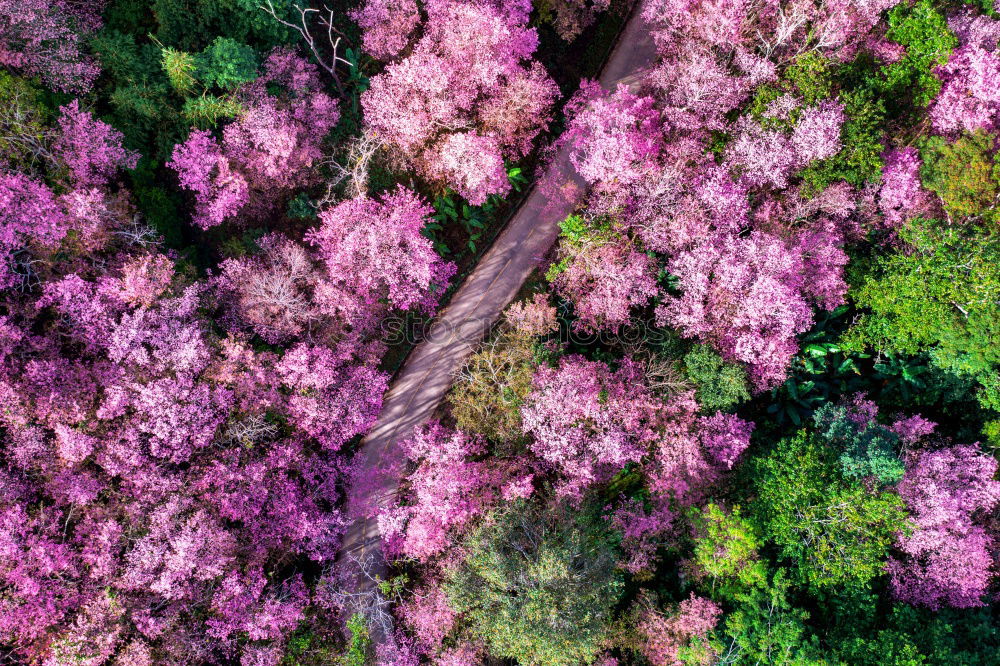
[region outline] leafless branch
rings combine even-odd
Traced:
[[[161,241],[159,234],[151,226],[144,222],[138,214],[132,216],[130,224],[122,228],[115,231],[114,234],[124,239],[127,244],[134,245],[145,248],[145,247],[159,245]]]
[[[326,162],[334,173],[334,177],[329,184],[331,188],[342,182],[346,182],[348,196],[352,198],[362,197],[367,194],[369,172],[372,160],[384,146],[383,141],[373,132],[369,130],[348,142],[346,153],[342,160],[331,159]]]
[[[338,64],[343,64],[349,67],[353,66],[351,62],[339,56],[338,50],[344,35],[333,25],[334,11],[325,5],[322,10],[302,6],[297,4],[292,5],[298,13],[298,23],[292,23],[280,17],[271,0],[264,0],[259,8],[268,14],[279,23],[299,33],[320,66],[332,77],[340,95],[344,96],[344,89],[337,68]],[[309,28],[309,24],[312,15],[316,16],[320,27],[326,32],[328,56],[324,56],[318,43]]]
[[[228,443],[237,443],[247,446],[271,439],[278,435],[278,427],[267,421],[263,414],[251,414],[230,423],[222,434],[222,441]]]
[[[51,151],[51,145],[56,136],[56,131],[51,128],[39,129],[33,118],[30,104],[20,92],[14,92],[10,99],[0,106],[0,146],[4,145],[22,154],[28,168],[34,173],[37,164],[55,165],[56,161]]]
[[[368,590],[357,592],[351,592],[340,586],[333,587],[332,583],[328,583],[327,592],[328,598],[348,615],[359,615],[364,618],[371,632],[391,640],[393,633],[394,621],[391,609],[394,600],[387,598],[381,590],[379,577],[373,573],[376,561],[371,553],[359,558],[355,553],[347,553],[346,558],[351,565],[355,566],[362,576],[373,583]],[[334,580],[336,577],[330,576],[327,580]]]

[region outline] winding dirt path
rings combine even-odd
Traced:
[[[547,177],[556,174],[555,187],[538,187],[537,183],[501,234],[432,325],[425,339],[415,347],[385,397],[378,420],[361,444],[359,477],[348,496],[348,514],[353,520],[344,537],[341,558],[351,554],[361,560],[372,557],[371,574],[384,577],[386,568],[380,549],[380,536],[375,516],[379,507],[391,502],[407,460],[397,443],[408,438],[415,428],[429,420],[449,388],[456,373],[552,245],[559,232],[558,224],[576,207],[585,192],[584,185],[569,162],[569,150],[563,149],[555,156]],[[640,16],[638,1],[598,79],[608,91],[620,84],[635,86],[641,72],[655,62],[655,49],[648,27]],[[374,581],[358,572],[355,590],[361,593],[372,588]]]

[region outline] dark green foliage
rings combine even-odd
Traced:
[[[854,635],[845,636],[836,653],[844,662],[861,666],[893,666],[925,663],[929,666],[989,666],[997,663],[997,655],[1000,648],[1000,633],[988,609],[955,610],[946,608],[935,612],[904,605],[894,605],[884,618],[880,618],[868,632],[857,626]]]
[[[240,85],[256,78],[259,65],[273,46],[293,42],[298,37],[260,9],[258,0],[156,0],[151,4],[134,0],[113,0],[105,13],[105,27],[92,38],[91,44],[104,72],[97,91],[110,105],[112,124],[125,134],[127,146],[160,162],[166,161],[174,145],[184,140],[191,126],[208,129],[237,114],[242,107],[227,95]],[[291,0],[274,0],[278,13],[292,11]]]
[[[771,402],[766,412],[779,424],[790,423],[797,427],[802,425],[818,407],[837,397],[871,389],[867,378],[861,371],[862,365],[869,356],[861,352],[844,350],[838,341],[848,320],[848,307],[841,306],[832,311],[822,313],[814,327],[800,338],[801,350],[793,360],[785,383],[771,391]]]
[[[301,192],[289,200],[287,212],[288,217],[294,219],[314,219],[318,216],[316,209],[308,195],[304,192]]]
[[[808,422],[816,409],[827,403],[849,398],[858,393],[864,393],[888,411],[903,410],[909,413],[918,412],[936,422],[951,421],[959,439],[972,441],[979,437],[984,418],[988,417],[976,403],[977,382],[968,376],[961,376],[934,363],[927,352],[912,354],[877,348],[875,354],[867,353],[859,344],[851,327],[865,318],[845,306],[832,311],[819,313],[815,327],[800,338],[800,351],[792,361],[786,381],[770,392],[766,419],[757,421],[759,427],[798,427]],[[862,269],[856,264],[855,282],[863,282],[872,276],[872,268]]]
[[[469,554],[462,565],[446,574],[445,590],[454,609],[462,614],[472,632],[486,642],[492,654],[527,664],[576,664],[590,662],[602,648],[609,631],[613,608],[624,590],[622,576],[615,566],[618,555],[615,540],[600,517],[591,508],[577,512],[565,507],[542,508],[519,501],[499,512],[469,536],[465,544]]]
[[[884,351],[873,365],[872,379],[883,382],[880,401],[901,405],[930,405],[941,400],[944,392],[950,393],[952,397],[960,400],[971,397],[956,376],[945,372],[930,364],[926,355],[906,356]]]
[[[696,386],[696,398],[703,411],[711,412],[718,410],[728,411],[750,398],[749,382],[744,367],[738,364],[725,362],[718,353],[708,345],[697,344],[683,357],[683,367],[686,377]]]
[[[899,233],[907,246],[906,251],[893,254],[879,260],[876,270],[851,292],[856,303],[868,311],[849,331],[847,342],[856,348],[869,345],[877,350],[905,354],[916,354],[929,348],[934,365],[958,375],[975,378],[981,384],[980,402],[992,409],[1000,407],[996,376],[1000,356],[1000,237],[993,225],[971,223],[954,225],[918,218],[909,222]]]
[[[874,578],[882,574],[888,550],[905,519],[901,500],[891,492],[871,492],[843,475],[835,453],[820,436],[801,431],[796,436],[782,439],[769,454],[753,461],[751,473],[757,497],[749,509],[753,512],[766,539],[775,544],[780,559],[794,564],[796,578],[814,591],[826,588],[865,587]]]
[[[855,635],[842,646],[838,656],[857,666],[919,666],[928,663],[925,657],[913,643],[909,635],[893,630],[879,630],[873,635],[863,636]]]
[[[873,477],[883,484],[892,484],[902,479],[904,468],[899,456],[900,442],[897,435],[877,423],[869,424],[859,424],[854,420],[846,407],[827,403],[815,412],[814,417],[818,436],[840,452],[839,462],[844,475],[849,478]]]
[[[806,184],[806,194],[818,193],[837,180],[844,180],[858,188],[869,182],[875,182],[880,178],[883,165],[881,154],[885,148],[882,142],[882,126],[885,122],[886,108],[883,99],[868,87],[861,87],[854,89],[843,89],[837,99],[844,105],[845,121],[841,131],[842,150],[832,157],[813,163],[800,174]]]
[[[752,522],[742,516],[738,506],[727,512],[722,506],[710,502],[704,509],[689,511],[689,517],[693,538],[693,553],[687,565],[697,579],[709,582],[713,591],[726,600],[733,599],[748,590],[765,585],[768,573],[766,560],[762,560],[759,552],[764,545],[760,532]]]
[[[229,235],[220,245],[219,250],[220,255],[227,258],[234,257],[241,257],[260,254],[262,250],[258,241],[267,234],[267,230],[259,227],[254,227],[243,231],[242,233]]]
[[[811,165],[801,173],[808,193],[817,193],[836,180],[844,180],[857,187],[879,180],[882,167],[883,135],[888,117],[897,122],[911,120],[927,106],[940,89],[941,83],[932,70],[945,62],[958,41],[948,28],[944,15],[928,0],[921,0],[914,4],[900,3],[890,11],[887,37],[905,47],[905,55],[896,63],[880,66],[867,54],[831,73],[829,64],[816,55],[801,56],[788,70],[785,78],[796,82],[796,89],[806,97],[817,98],[830,88],[832,79],[837,98],[844,106],[846,119],[841,131],[842,150],[835,156]]]
[[[258,7],[263,3],[258,0],[152,0],[152,12],[157,23],[153,35],[163,43],[185,51],[195,52],[205,48],[216,37],[226,37],[245,43],[252,43],[262,50],[293,40],[297,37]],[[273,4],[280,15],[287,19],[293,19],[291,0],[273,0]],[[149,9],[148,2],[139,3],[134,0],[119,0],[115,5],[128,7],[134,4],[141,4]]]
[[[370,633],[359,616],[351,616],[347,626],[350,642],[346,649],[340,646],[341,640],[334,633],[334,623],[326,619],[305,621],[299,629],[289,637],[279,666],[324,666],[335,665],[344,666],[351,663],[366,663],[362,661],[348,661],[352,656],[351,649],[363,656],[370,651]]]
[[[133,82],[154,76],[159,68],[159,63],[153,63],[141,58],[140,50],[133,35],[121,32],[112,28],[107,27],[94,35],[91,41],[91,47],[98,58],[105,76],[115,80],[129,80]]]
[[[421,233],[434,242],[436,251],[443,256],[470,253],[474,255],[482,249],[482,241],[488,232],[494,229],[505,206],[505,199],[497,195],[490,195],[482,205],[472,206],[450,189],[435,199],[433,218],[435,222],[425,225]],[[514,192],[520,192],[527,185],[527,180],[519,167],[508,167],[507,172],[508,181]],[[451,243],[442,238],[451,225]]]
[[[155,163],[148,158],[143,157],[130,175],[135,202],[144,220],[161,235],[168,246],[178,248],[184,244],[183,233],[185,216],[183,212],[183,197],[173,189],[167,189],[158,181]]]
[[[766,664],[776,666],[793,666],[819,665],[824,663],[818,643],[807,624],[810,614],[805,610],[795,607],[789,597],[789,583],[783,571],[779,570],[764,585],[748,588],[736,596],[734,610],[726,616],[721,630],[726,636],[725,644],[732,644],[731,652],[739,655],[738,660],[732,663],[747,664]]]
[[[888,14],[889,27],[886,36],[906,48],[905,56],[899,61],[883,68],[884,81],[882,85],[885,90],[911,98],[914,105],[919,108],[927,106],[940,90],[941,82],[933,73],[933,68],[946,63],[951,52],[958,44],[957,38],[948,28],[945,16],[928,0],[920,0],[911,6],[907,3],[899,3]]]
[[[165,160],[175,144],[181,141],[186,134],[188,123],[182,119],[179,113],[181,102],[169,80],[162,64],[163,56],[161,48],[153,43],[138,44],[133,36],[106,29],[96,35],[91,44],[106,74],[101,83],[100,94],[107,99],[111,110],[110,121],[125,137],[126,145],[159,162]]]
[[[256,79],[259,64],[257,55],[253,48],[225,37],[218,37],[195,58],[196,77],[208,88],[215,87],[227,90],[231,90]]]
[[[829,98],[833,93],[835,84],[834,77],[834,69],[830,60],[824,57],[818,51],[810,51],[795,58],[786,70],[783,77],[793,89],[803,100],[806,105],[813,105],[822,100]]]
[[[198,97],[193,97],[185,100],[181,113],[182,117],[193,126],[204,129],[216,126],[220,121],[235,117],[243,110],[243,106],[235,99],[206,94]]]
[[[347,623],[347,627],[350,637],[347,649],[343,656],[336,660],[337,664],[344,666],[364,666],[368,663],[372,643],[369,630],[364,617],[356,613],[350,617]]]

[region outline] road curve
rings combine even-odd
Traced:
[[[379,508],[392,501],[407,460],[397,443],[408,438],[415,428],[429,420],[447,392],[456,373],[552,245],[559,232],[558,223],[577,206],[585,191],[584,185],[569,162],[569,151],[564,148],[556,154],[548,171],[545,187],[535,186],[488,251],[436,319],[424,340],[414,348],[385,396],[379,418],[362,443],[359,453],[359,473],[347,497],[348,516],[353,519],[344,536],[340,558],[351,554],[362,560],[373,558],[370,573],[385,576],[386,566],[381,554],[379,530],[375,518]],[[598,79],[608,91],[620,84],[634,86],[643,70],[655,63],[655,49],[649,29],[640,16],[637,3]],[[352,592],[362,592],[372,588],[374,581],[358,572]]]

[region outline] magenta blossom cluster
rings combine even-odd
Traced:
[[[452,536],[474,518],[484,513],[498,500],[502,474],[488,463],[472,460],[487,452],[481,436],[448,430],[436,423],[430,423],[403,444],[409,459],[420,463],[410,480],[410,486],[405,494],[406,504],[379,515],[380,534],[392,553],[424,561],[445,551],[451,544]]]
[[[654,666],[673,666],[682,662],[679,653],[693,638],[705,640],[710,631],[716,627],[723,610],[711,600],[693,595],[682,601],[672,615],[665,615],[652,608],[644,608],[638,626],[638,631],[645,638],[641,651],[644,657]]]
[[[366,125],[401,161],[428,179],[446,184],[474,204],[482,204],[490,194],[506,194],[510,189],[503,160],[520,158],[530,150],[532,140],[546,125],[559,89],[532,56],[539,42],[535,29],[527,27],[531,4],[521,0],[437,0],[422,4],[427,16],[418,39],[412,38],[420,21],[415,3],[404,0],[368,0],[354,15],[364,30],[364,46],[374,57],[389,58],[405,51],[406,56],[389,64],[384,71],[372,78],[370,87],[361,97]]]
[[[98,276],[74,274],[45,283],[41,298],[27,300],[0,324],[0,389],[6,408],[2,416],[5,470],[0,485],[0,575],[9,593],[0,606],[0,636],[21,654],[38,659],[127,652],[143,663],[213,663],[240,654],[273,651],[297,625],[310,601],[301,580],[295,574],[276,576],[275,564],[293,557],[323,563],[335,555],[344,520],[336,509],[344,464],[329,454],[372,425],[387,379],[348,346],[335,349],[300,344],[283,355],[255,351],[236,338],[215,338],[205,318],[206,289],[176,277],[170,260],[156,253],[111,256],[112,264]]]
[[[30,76],[41,76],[49,86],[66,93],[81,94],[89,91],[100,72],[98,65],[85,51],[84,45],[87,35],[97,30],[101,25],[100,14],[105,3],[101,0],[88,3],[77,3],[67,0],[1,0],[0,5],[0,65],[17,69]]]
[[[890,2],[759,3],[730,3],[659,0],[645,4],[642,16],[653,26],[660,64],[647,74],[638,93],[622,88],[608,94],[588,86],[566,107],[570,117],[564,139],[570,145],[572,165],[591,188],[585,216],[595,229],[582,249],[574,238],[563,241],[568,262],[553,274],[555,291],[573,303],[578,327],[617,330],[642,308],[655,301],[655,322],[713,345],[725,359],[745,364],[758,391],[780,385],[798,348],[797,336],[812,326],[814,308],[831,309],[843,303],[847,288],[843,273],[848,259],[843,246],[865,228],[877,205],[843,182],[807,198],[800,195],[795,176],[813,163],[835,156],[842,148],[843,105],[835,98],[808,104],[789,93],[778,97],[763,111],[763,117],[731,116],[760,84],[776,80],[779,65],[808,45],[832,58],[848,59],[860,49]],[[880,203],[884,216],[894,219],[917,212],[925,205],[913,167],[889,163]],[[724,130],[729,137],[723,149],[712,155],[706,130]],[[663,273],[673,277],[665,290]]]
[[[1000,57],[996,51],[1000,40],[1000,24],[993,18],[968,9],[953,13],[947,24],[959,41],[959,47],[951,53],[947,63],[934,69],[943,85],[940,92],[930,107],[929,116],[935,130],[949,136],[980,130],[994,131],[1000,121],[1000,97],[996,91],[1000,82]]]
[[[322,91],[317,67],[307,62],[290,50],[278,48],[265,61],[263,75],[235,93],[245,107],[236,120],[224,128],[221,142],[208,131],[193,129],[186,141],[176,146],[168,165],[177,172],[181,186],[194,194],[195,209],[193,222],[202,229],[208,229],[241,215],[259,218],[273,209],[277,192],[288,192],[295,188],[315,184],[317,176],[315,169],[322,155],[321,144],[329,130],[336,125],[340,117],[338,101]],[[279,85],[285,92],[280,97],[268,93],[268,85]]]
[[[994,538],[983,526],[980,518],[1000,504],[1000,482],[996,481],[997,463],[994,458],[981,453],[978,446],[956,445],[943,448],[912,451],[907,461],[906,474],[898,489],[911,514],[912,533],[901,533],[896,542],[902,556],[889,560],[888,569],[894,594],[900,600],[937,609],[945,605],[960,608],[983,606],[993,575]]]

